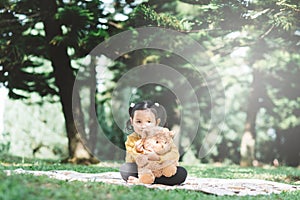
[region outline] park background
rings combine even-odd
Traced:
[[[300,120],[299,116],[300,110],[300,14],[299,1],[295,0],[217,0],[195,1],[186,0],[174,1],[136,1],[132,0],[110,1],[49,0],[45,1],[33,0],[2,0],[0,6],[0,89],[1,93],[0,112],[0,154],[18,156],[22,158],[36,158],[62,160],[74,163],[96,163],[98,158],[102,160],[124,160],[124,151],[115,151],[105,138],[120,149],[124,149],[126,134],[113,120],[111,100],[114,87],[123,74],[138,65],[153,63],[164,63],[182,73],[188,81],[199,83],[193,92],[197,94],[198,102],[191,102],[191,111],[194,105],[200,105],[200,122],[197,136],[191,140],[186,136],[192,127],[194,115],[190,112],[184,122],[187,128],[180,131],[178,143],[182,161],[193,163],[214,163],[241,164],[242,166],[279,165],[298,166],[300,161]],[[198,72],[183,59],[174,54],[153,49],[138,50],[122,55],[115,62],[110,62],[109,57],[103,55],[103,66],[110,72],[104,81],[92,76],[93,88],[78,91],[79,110],[88,110],[91,106],[97,109],[98,122],[92,120],[88,112],[80,111],[81,119],[72,117],[72,90],[76,74],[81,67],[85,67],[83,61],[95,46],[114,35],[129,30],[144,26],[160,27],[174,30],[187,35],[202,45],[206,56],[202,67],[209,71],[217,67],[222,83],[211,78],[209,83],[196,76]],[[168,128],[178,128],[182,108],[175,95],[168,88],[154,84],[149,84],[139,88],[126,88],[124,95],[130,94],[132,103],[142,99],[151,99],[164,105],[168,114]],[[208,133],[212,109],[219,106],[226,109],[223,132],[216,139],[214,131]],[[199,158],[199,149],[204,146],[203,139],[210,134],[214,145],[207,156]],[[208,86],[218,88],[221,94],[211,98]],[[95,123],[99,123],[104,134],[99,136],[99,130],[94,129]],[[179,48],[189,48],[175,40],[173,45]],[[74,128],[75,121],[81,124],[79,129]],[[95,98],[89,98],[93,92],[96,91]],[[98,74],[102,70],[95,68]]]

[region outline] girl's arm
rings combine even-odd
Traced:
[[[127,138],[126,143],[125,141],[126,153],[126,162],[135,162],[135,160],[136,156],[141,154],[142,153],[136,150],[136,143],[140,138],[137,136],[133,135],[129,135]]]

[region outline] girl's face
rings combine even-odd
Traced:
[[[145,110],[136,110],[134,113],[133,118],[130,118],[131,125],[132,125],[135,132],[140,135],[142,134],[142,130],[146,128],[147,127],[156,126],[159,124],[160,120],[158,118],[157,121],[153,112],[150,111],[152,110],[147,109]]]

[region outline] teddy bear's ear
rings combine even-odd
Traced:
[[[175,135],[175,132],[173,131],[169,131],[169,134],[173,139]]]

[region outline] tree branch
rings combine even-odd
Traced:
[[[266,32],[261,35],[260,35],[259,39],[263,39],[265,37],[274,29],[275,25],[273,24]]]
[[[22,20],[19,20],[15,15],[13,16],[17,18],[13,19],[8,19],[2,20],[1,19],[0,24],[4,24],[9,23],[7,24],[20,21],[23,21],[29,18],[33,18],[38,17],[40,16],[40,12],[36,13],[35,13],[31,15],[25,16],[27,17]],[[25,13],[24,15],[26,15]]]

